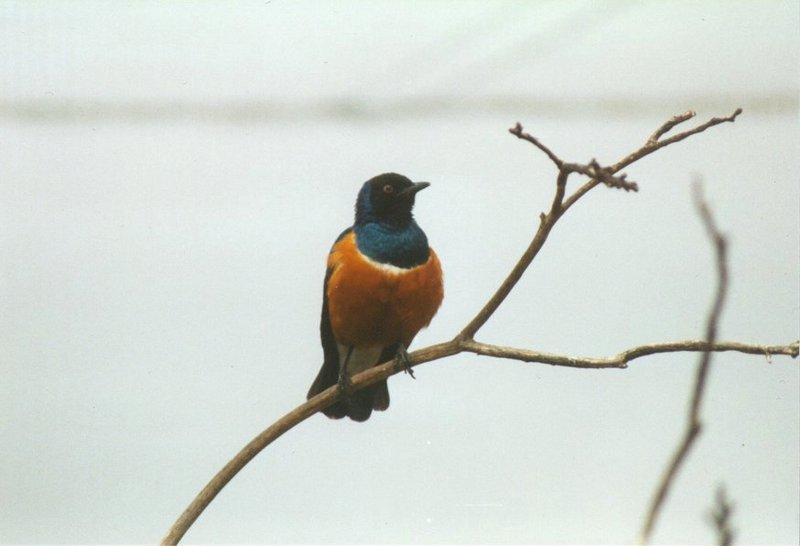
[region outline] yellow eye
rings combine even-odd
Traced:
[[[394,188],[392,185],[388,184],[383,186],[383,192],[389,194],[393,193],[394,192]]]

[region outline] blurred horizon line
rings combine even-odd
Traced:
[[[796,90],[767,94],[699,95],[670,98],[657,97],[650,99],[620,97],[576,98],[497,95],[475,97],[430,95],[407,98],[369,98],[329,97],[316,100],[225,99],[216,101],[195,101],[179,99],[142,99],[120,100],[88,98],[52,99],[0,99],[0,119],[30,122],[77,122],[89,120],[115,120],[135,122],[162,121],[203,121],[237,123],[266,123],[296,120],[318,120],[331,119],[361,121],[377,121],[388,118],[429,118],[468,114],[472,116],[488,113],[563,118],[593,117],[630,118],[650,114],[660,117],[677,114],[688,109],[702,111],[704,115],[728,115],[740,106],[750,115],[771,116],[798,113],[799,103]]]

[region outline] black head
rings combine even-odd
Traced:
[[[416,193],[430,185],[428,182],[422,182],[414,183],[404,176],[394,173],[386,173],[377,176],[365,182],[359,193],[356,205],[356,223],[376,222],[391,225],[401,225],[409,223],[413,217],[411,213],[414,203]]]

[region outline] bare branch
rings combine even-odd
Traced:
[[[600,183],[630,191],[637,190],[636,184],[626,180],[624,175],[614,176],[620,169],[660,148],[725,121],[733,121],[742,109],[738,109],[733,115],[726,118],[715,118],[696,128],[663,141],[657,140],[675,126],[691,117],[685,114],[673,118],[661,126],[650,139],[654,141],[610,167],[602,167],[594,160],[587,165],[566,164],[536,138],[523,132],[521,124],[517,124],[510,132],[519,138],[530,142],[547,155],[559,170],[554,198],[549,213],[540,215],[539,227],[527,249],[493,296],[470,322],[453,340],[414,351],[409,357],[412,366],[439,359],[466,351],[484,355],[561,366],[584,368],[625,368],[630,361],[650,354],[681,351],[726,351],[735,351],[752,354],[798,356],[800,343],[781,346],[751,345],[737,342],[685,341],[645,345],[629,349],[613,357],[604,359],[571,357],[486,344],[474,341],[475,334],[503,302],[545,243],[550,231],[563,213],[583,195]],[[178,519],[163,539],[161,544],[177,544],[201,513],[221,490],[250,460],[284,433],[323,408],[333,403],[339,395],[335,385],[307,401],[285,415],[253,439],[206,485]],[[400,372],[403,368],[392,360],[351,377],[352,389],[357,390]],[[564,201],[567,179],[573,172],[593,178]]]
[[[590,369],[607,368],[627,368],[630,361],[651,355],[678,352],[698,352],[702,351],[725,352],[731,351],[747,354],[764,355],[768,360],[773,355],[782,355],[796,358],[800,350],[800,342],[779,346],[756,345],[727,341],[710,344],[704,340],[693,340],[669,342],[642,345],[628,349],[616,355],[604,358],[588,357],[574,357],[538,351],[495,345],[469,340],[461,340],[458,346],[460,350],[486,356],[559,366]]]
[[[646,544],[649,540],[667,495],[696,438],[701,430],[700,410],[711,360],[712,351],[704,351],[701,356],[694,385],[685,434],[663,476],[658,487],[645,520],[641,535],[640,544]],[[713,345],[716,340],[719,319],[726,296],[728,281],[726,246],[725,239],[716,226],[712,215],[699,190],[699,186],[695,184],[695,200],[701,218],[714,247],[717,264],[718,281],[715,297],[707,321],[705,336],[707,344]]]
[[[560,170],[564,162],[559,158],[547,147],[536,138],[529,134],[524,132],[521,124],[517,122],[514,128],[509,129],[509,132],[519,138],[530,142],[546,154],[556,166]]]
[[[594,160],[588,165],[565,163],[546,146],[533,136],[524,132],[521,124],[517,123],[508,131],[521,139],[531,143],[548,156],[558,169],[556,190],[550,212],[541,216],[541,222],[533,239],[515,266],[486,304],[457,336],[458,339],[472,339],[510,293],[546,242],[550,231],[560,217],[579,199],[600,183],[635,191],[639,188],[635,183],[626,181],[624,176],[614,177],[622,168],[663,147],[703,131],[715,125],[728,121],[733,122],[742,111],[739,107],[732,115],[722,118],[714,118],[699,126],[663,141],[657,139],[678,124],[691,118],[687,113],[675,116],[660,127],[642,148],[627,156],[610,167],[602,168]],[[572,173],[583,174],[592,178],[564,201],[567,178]],[[653,144],[649,143],[655,136],[656,140]]]
[[[675,135],[664,140],[657,139],[651,143],[651,139],[655,136],[659,137],[663,135],[677,124],[692,118],[688,113],[676,116],[666,123],[654,133],[643,147],[624,158],[611,167],[612,172],[617,172],[621,169],[658,150],[664,147],[675,143],[706,130],[711,127],[728,122],[734,122],[743,110],[738,107],[731,115],[723,117],[715,117],[700,125],[694,128]]]
[[[550,231],[554,225],[562,210],[561,202],[563,197],[565,184],[558,184],[558,188],[549,214],[541,215],[539,227],[533,239],[514,267],[490,299],[469,323],[463,329],[456,338],[460,340],[472,339],[477,331],[481,328],[502,303],[517,283],[541,249],[546,241]]]
[[[627,181],[625,173],[616,177],[610,168],[601,166],[594,158],[587,165],[575,164],[564,164],[562,169],[572,172],[579,173],[603,183],[610,187],[623,189],[626,191],[638,191],[638,185],[634,182]]]
[[[664,140],[658,140],[676,126],[694,117],[694,112],[688,112],[675,116],[662,125],[649,137],[644,146],[609,167],[609,172],[613,174],[663,147],[673,144],[720,124],[728,122],[734,122],[742,112],[742,108],[737,108],[731,115],[719,118],[715,117],[696,127]],[[598,179],[592,179],[584,184],[563,202],[563,212],[568,209],[584,195],[600,183]]]
[[[654,132],[646,142],[646,146],[654,146],[662,136],[671,130],[677,125],[695,117],[696,113],[693,111],[688,111],[686,112],[675,116],[666,122]]]
[[[785,355],[797,358],[800,353],[800,341],[787,345],[764,346],[733,342],[719,342],[710,346],[706,341],[682,341],[638,346],[626,350],[610,358],[569,357],[555,354],[480,343],[470,339],[453,341],[429,346],[410,353],[409,358],[411,366],[442,359],[463,352],[535,363],[578,368],[626,368],[629,361],[645,356],[668,352],[729,351],[759,355]],[[194,522],[214,498],[247,463],[284,433],[335,401],[338,395],[335,385],[300,405],[279,419],[252,440],[211,479],[177,520],[162,541],[163,545],[177,544]],[[353,376],[351,380],[353,390],[358,390],[402,371],[403,367],[392,360]]]
[[[339,396],[338,387],[334,385],[300,405],[276,421],[254,438],[229,461],[207,484],[178,518],[161,541],[162,545],[176,545],[200,515],[221,490],[225,487],[236,474],[259,453],[286,432],[320,410],[332,404]],[[352,391],[358,390],[406,369],[393,360],[355,375],[351,379]],[[410,364],[414,365],[456,354],[460,352],[453,341],[424,348],[409,354]]]

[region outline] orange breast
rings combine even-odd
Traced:
[[[362,255],[357,249],[355,235],[351,232],[335,245],[328,259],[328,266],[332,272],[328,282],[327,292],[329,317],[334,336],[340,343],[357,346],[376,345],[388,346],[401,340],[407,347],[419,330],[428,325],[438,309],[443,299],[443,288],[441,266],[435,253],[431,249],[429,259],[424,264],[410,269],[403,269],[376,263]]]

